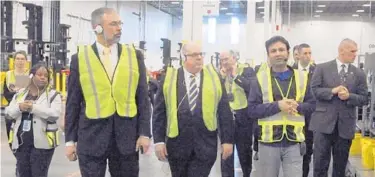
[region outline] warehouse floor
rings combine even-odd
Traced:
[[[70,162],[65,158],[64,153],[64,147],[60,145],[55,152],[49,172],[49,177],[80,177],[79,169],[77,162]],[[148,177],[152,176],[159,177],[167,177],[171,176],[169,171],[169,167],[167,163],[159,162],[155,156],[153,151],[149,151],[146,155],[142,155],[140,159],[140,177]],[[3,118],[1,121],[1,177],[14,177],[15,171],[15,159],[9,148],[6,138],[6,135]],[[361,175],[361,177],[375,177],[375,172],[372,170],[367,170],[363,169],[361,165],[361,161],[360,157],[351,157],[350,162],[354,165]],[[218,160],[211,171],[210,177],[220,177],[220,163]],[[238,160],[236,160],[236,177],[242,177],[242,175]],[[251,176],[254,177],[259,177],[256,174],[257,165],[255,162],[254,166],[254,170]],[[109,174],[106,176],[109,177]]]

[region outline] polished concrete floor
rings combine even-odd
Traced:
[[[55,152],[49,172],[49,177],[80,177],[79,169],[77,162],[70,162],[65,158],[64,154],[64,150],[63,146],[59,146]],[[168,164],[163,162],[159,162],[153,152],[153,148],[145,155],[142,155],[140,159],[140,177],[167,177],[171,176]],[[3,118],[1,121],[1,177],[15,177],[15,159],[7,144],[5,128]],[[362,168],[361,163],[361,159],[358,157],[351,157],[351,163],[354,165],[361,175],[361,177],[375,177],[375,172],[372,170],[366,170]],[[218,159],[211,171],[210,177],[221,177],[220,168],[220,163],[219,159]],[[238,160],[236,160],[236,177],[242,177],[242,175]],[[258,175],[256,175],[256,169],[260,169],[255,162],[254,166],[254,170],[251,176],[254,177],[261,177]],[[107,174],[106,176],[108,177],[111,175]]]

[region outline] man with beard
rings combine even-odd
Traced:
[[[79,155],[79,166],[83,177],[104,177],[108,160],[109,166],[109,171],[112,177],[138,177],[139,169],[139,159],[138,150],[147,152],[150,142],[150,103],[148,97],[148,88],[146,78],[146,70],[142,53],[134,49],[133,45],[123,45],[119,44],[122,23],[118,14],[112,8],[100,8],[92,11],[91,18],[92,26],[97,36],[97,41],[93,45],[79,46],[78,54],[72,56],[68,86],[68,94],[66,106],[65,133],[66,137],[66,147],[65,152],[68,159],[74,161]]]
[[[280,36],[275,36],[268,40],[265,44],[270,65],[266,70],[258,71],[256,79],[252,80],[249,98],[248,110],[250,118],[258,119],[259,131],[259,163],[262,168],[260,170],[260,176],[275,177],[279,176],[280,167],[282,168],[284,177],[291,177],[302,176],[302,167],[303,157],[306,148],[304,143],[305,139],[304,130],[305,120],[304,115],[312,112],[314,108],[314,99],[308,87],[307,73],[293,69],[287,65],[290,47],[288,41]]]

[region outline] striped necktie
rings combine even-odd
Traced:
[[[189,89],[189,104],[191,112],[193,112],[196,106],[197,96],[198,98],[198,91],[199,93],[198,87],[196,81],[196,77],[195,75],[191,75],[190,78],[191,79]]]

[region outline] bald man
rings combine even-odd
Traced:
[[[317,65],[311,81],[311,87],[316,99],[316,109],[311,118],[310,126],[310,130],[314,132],[314,148],[313,152],[314,170],[314,177],[326,177],[328,170],[332,152],[333,158],[333,170],[332,177],[344,177],[346,167],[348,160],[349,150],[355,133],[356,121],[355,107],[360,106],[367,105],[368,102],[367,97],[368,92],[366,78],[364,72],[352,64],[356,57],[357,50],[357,45],[352,39],[344,39],[340,44],[338,50],[338,57],[331,61]]]
[[[212,65],[203,66],[203,55],[200,45],[193,43],[187,43],[182,48],[182,53],[184,60],[183,67],[176,69],[171,67],[167,69],[165,77],[161,82],[161,86],[156,95],[153,119],[153,132],[155,145],[155,153],[159,160],[164,161],[168,161],[172,173],[172,177],[208,177],[217,155],[217,140],[218,128],[220,132],[222,155],[222,159],[226,159],[232,154],[233,148],[233,115],[230,109],[226,91],[224,85],[221,81],[219,76]]]
[[[227,91],[231,109],[235,117],[235,141],[236,147],[238,151],[238,155],[244,177],[249,177],[252,170],[252,146],[253,124],[253,120],[248,116],[247,111],[248,104],[247,101],[247,97],[249,93],[250,85],[250,81],[251,77],[255,76],[255,72],[250,66],[246,64],[242,64],[238,62],[239,56],[236,51],[231,50],[227,51],[220,52],[221,76],[224,83]],[[234,177],[234,154],[226,160],[222,161],[221,165],[222,177]]]

